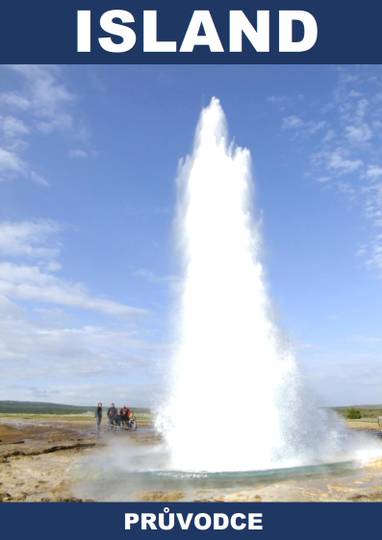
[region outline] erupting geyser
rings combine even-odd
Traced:
[[[292,352],[281,338],[273,320],[260,257],[260,234],[251,209],[252,193],[251,160],[249,151],[229,143],[225,116],[218,100],[214,97],[209,106],[202,111],[196,132],[193,153],[183,163],[179,177],[178,231],[184,266],[184,279],[181,293],[177,349],[174,355],[168,402],[161,414],[164,436],[170,452],[170,468],[192,471],[221,471],[252,470],[312,464],[346,458],[350,435],[335,415],[317,407],[304,389]]]

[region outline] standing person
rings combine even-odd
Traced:
[[[128,426],[128,419],[129,421],[128,414],[128,409],[126,405],[123,408],[123,422],[125,427],[127,428]]]
[[[96,427],[97,433],[99,433],[101,425],[102,419],[102,402],[99,402],[96,408],[95,413],[96,423]]]
[[[111,425],[115,424],[114,423],[115,418],[117,414],[117,410],[114,403],[111,403],[111,405],[108,410],[107,413],[108,418],[110,426]]]

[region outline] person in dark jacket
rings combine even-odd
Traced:
[[[110,425],[114,425],[114,422],[117,415],[117,410],[114,403],[111,403],[111,405],[108,410],[107,413],[108,418]]]
[[[102,404],[100,401],[97,405],[95,412],[96,424],[97,434],[100,430],[102,419]]]

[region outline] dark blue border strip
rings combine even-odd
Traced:
[[[362,538],[376,538],[380,536],[382,508],[382,503],[212,503],[19,503],[2,503],[0,507],[1,538],[11,538],[17,540],[27,538],[37,538],[41,540],[64,540],[73,539],[112,540],[126,538],[154,537],[159,538],[176,538],[184,535],[195,538],[217,535],[220,539],[245,538],[253,538],[279,540],[287,538],[306,540],[338,539],[355,540]],[[263,530],[234,530],[230,528],[222,531],[211,530],[201,531],[194,528],[185,532],[177,528],[167,531],[141,531],[138,525],[128,532],[124,528],[124,512],[150,512],[156,514],[161,513],[166,506],[173,512],[181,512],[184,516],[189,512],[196,514],[201,512],[210,514],[220,512],[231,515],[237,512],[243,513],[254,512],[263,514]]]
[[[219,64],[330,63],[334,64],[357,63],[382,63],[381,25],[382,17],[382,3],[376,0],[364,0],[360,2],[340,0],[184,0],[177,2],[173,0],[62,0],[53,1],[39,0],[4,0],[1,7],[0,26],[0,63],[80,63],[183,64]],[[192,53],[143,53],[142,36],[142,10],[154,9],[158,11],[158,30],[160,39],[181,42],[193,11],[199,9],[210,10],[226,52],[211,53],[207,47],[199,47]],[[242,9],[250,19],[258,9],[265,9],[271,11],[271,49],[269,53],[257,53],[247,41],[243,53],[228,53],[228,14],[231,9]],[[298,53],[278,53],[278,10],[307,10],[316,18],[319,31],[317,43],[310,51]],[[126,9],[134,15],[135,22],[132,26],[138,38],[133,49],[125,53],[112,53],[104,51],[99,45],[98,38],[106,35],[99,28],[100,14],[111,9]],[[88,53],[77,53],[77,13],[79,9],[92,11],[92,51]]]

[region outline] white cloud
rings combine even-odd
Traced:
[[[368,256],[366,262],[366,264],[376,269],[382,277],[382,241],[380,240],[379,242],[375,241],[369,246],[368,252]]]
[[[57,223],[46,220],[37,220],[35,221],[9,222],[0,222],[0,257],[7,260],[0,262],[0,294],[10,299],[25,301],[33,301],[94,311],[113,316],[127,316],[141,314],[146,311],[133,307],[93,295],[82,284],[69,282],[55,275],[62,268],[57,258],[60,254],[60,245],[54,237],[61,230]],[[9,262],[9,258],[31,258],[37,260],[36,264],[31,265],[24,262],[19,263]]]
[[[5,257],[18,257],[22,256],[38,258],[56,258],[59,254],[59,248],[57,244],[53,247],[48,245],[48,241],[51,241],[51,237],[59,231],[60,227],[55,222],[44,220],[36,221],[6,222],[0,222],[0,256]]]
[[[88,404],[97,399],[118,401],[127,396],[131,405],[146,404],[151,401],[155,392],[152,382],[144,382],[158,370],[156,359],[159,350],[150,350],[149,344],[139,340],[133,331],[126,328],[119,328],[96,325],[83,325],[77,326],[55,323],[28,318],[26,312],[0,295],[0,368],[2,376],[0,399],[39,399]]]
[[[367,194],[366,199],[366,203],[365,207],[367,215],[374,224],[378,226],[382,226],[381,218],[382,214],[382,183],[376,183],[364,188],[364,192]]]
[[[12,109],[15,108],[19,110],[25,111],[29,108],[31,104],[29,99],[23,96],[16,92],[2,92],[0,95],[0,104],[2,104],[11,107]]]
[[[31,181],[44,187],[48,187],[50,184],[44,177],[32,169],[20,156],[17,152],[4,148],[0,147],[0,181],[11,181],[18,177],[29,179]]]
[[[62,264],[55,260],[49,260],[45,263],[44,264],[44,269],[49,272],[57,272],[61,270],[62,268]]]
[[[38,266],[23,265],[6,262],[0,264],[0,294],[10,299],[48,303],[86,310],[90,310],[114,316],[127,316],[143,314],[146,310],[136,308],[107,299],[94,296],[88,292],[86,288],[82,284],[69,282],[43,270]]]
[[[50,184],[46,178],[32,170],[30,170],[29,173],[29,177],[32,182],[42,186],[44,187],[48,187],[51,185]]]
[[[302,110],[301,104],[294,103],[297,115],[289,106],[287,117],[284,110],[281,120],[281,127],[286,134],[290,133],[293,140],[300,132],[304,137],[316,135],[310,141],[310,147],[308,156],[310,168],[306,175],[316,179],[319,183],[333,186],[350,200],[362,205],[366,216],[370,223],[370,241],[362,247],[361,251],[355,245],[355,252],[361,252],[368,267],[375,267],[382,275],[381,235],[382,229],[382,167],[379,163],[382,144],[382,86],[380,77],[370,72],[371,68],[367,66],[349,68],[345,67],[336,68],[338,76],[334,88],[328,92],[327,101],[315,106],[313,119],[307,117],[310,111]],[[314,131],[313,125],[320,126],[318,130]]]
[[[11,71],[14,75],[14,91],[0,92],[0,180],[13,180],[19,177],[27,179],[38,185],[46,187],[50,184],[43,174],[34,167],[24,156],[23,151],[35,141],[34,135],[38,133],[48,135],[54,133],[65,132],[65,136],[71,138],[71,144],[76,144],[84,147],[68,151],[64,150],[72,158],[82,158],[94,153],[90,146],[88,132],[79,117],[77,105],[77,98],[74,93],[70,91],[63,75],[63,69],[56,66],[40,66],[26,65],[24,66],[4,66],[0,69]]]
[[[382,177],[382,167],[377,165],[369,165],[366,170],[365,172],[365,176],[370,179],[376,179]]]
[[[22,159],[14,152],[5,149],[0,147],[0,175],[11,173],[12,174],[19,174],[25,177],[26,173],[26,165]]]
[[[70,92],[61,78],[61,72],[59,68],[54,66],[46,66],[24,65],[22,66],[10,66],[9,68],[19,74],[23,79],[26,86],[25,92],[26,98],[33,113],[37,120],[37,128],[46,133],[50,133],[56,129],[67,129],[71,127],[73,122],[73,116],[65,107],[75,100],[74,94]]]
[[[369,141],[372,137],[372,131],[366,122],[362,124],[345,126],[345,130],[346,136],[349,141],[353,143],[364,143]]]
[[[151,378],[155,372],[158,357],[164,353],[159,346],[139,338],[136,326],[137,321],[146,311],[90,292],[84,284],[71,281],[58,274],[62,269],[59,261],[60,245],[56,238],[61,229],[57,223],[47,220],[0,222],[0,364],[1,380],[0,399],[25,399],[26,395],[33,399],[55,397],[55,401],[90,402],[98,392],[98,399],[120,398],[119,394],[120,381],[124,380],[124,389],[131,400],[135,394],[140,404],[149,402],[153,396],[153,381],[143,384],[144,377]],[[98,323],[83,323],[84,317]],[[85,377],[87,387],[82,385]],[[105,390],[105,386],[110,386],[110,391]]]
[[[318,176],[316,179],[317,182],[320,183],[324,184],[330,181],[331,179],[331,177],[327,175],[326,176],[322,175],[324,176]]]
[[[3,134],[6,139],[11,140],[20,137],[20,136],[27,135],[30,131],[28,127],[23,120],[22,120],[10,115],[0,117],[0,128]]]
[[[322,120],[318,121],[311,120],[307,121],[297,115],[290,115],[283,118],[281,128],[284,130],[293,130],[299,133],[313,135],[322,130],[325,126],[326,122]]]
[[[364,118],[370,105],[370,103],[368,99],[362,98],[357,101],[356,106],[355,112],[355,116],[359,121],[363,121]],[[353,94],[349,94],[349,97],[354,97],[354,92]]]
[[[48,397],[56,392],[59,400],[85,401],[92,396],[91,387],[97,387],[101,397],[106,395],[99,386],[105,385],[105,380],[109,381],[112,391],[116,393],[114,377],[119,382],[123,376],[132,396],[137,389],[131,374],[133,368],[136,375],[144,376],[151,357],[154,363],[159,350],[137,337],[136,322],[138,317],[147,312],[143,309],[132,307],[123,303],[91,293],[85,285],[71,281],[57,274],[62,269],[58,260],[60,246],[55,237],[61,229],[55,222],[44,220],[30,221],[0,223],[0,265],[0,347],[1,397],[5,399],[25,399],[25,395],[31,395],[31,400],[41,396]],[[90,389],[81,391],[81,380],[85,376]],[[140,400],[150,400],[150,396],[140,388]],[[87,320],[104,321],[96,324],[79,323],[85,316]],[[33,264],[25,263],[31,259]]]
[[[314,165],[323,166],[325,170],[335,175],[342,175],[351,173],[361,168],[364,163],[359,159],[350,159],[348,156],[348,152],[343,148],[337,148],[333,150],[325,150],[318,152],[312,156],[312,161]],[[325,180],[328,181],[328,176],[324,175]]]
[[[326,154],[327,160],[326,168],[339,172],[340,174],[344,174],[353,172],[361,167],[363,163],[360,159],[350,159],[346,157],[346,151],[339,148],[335,150]]]

